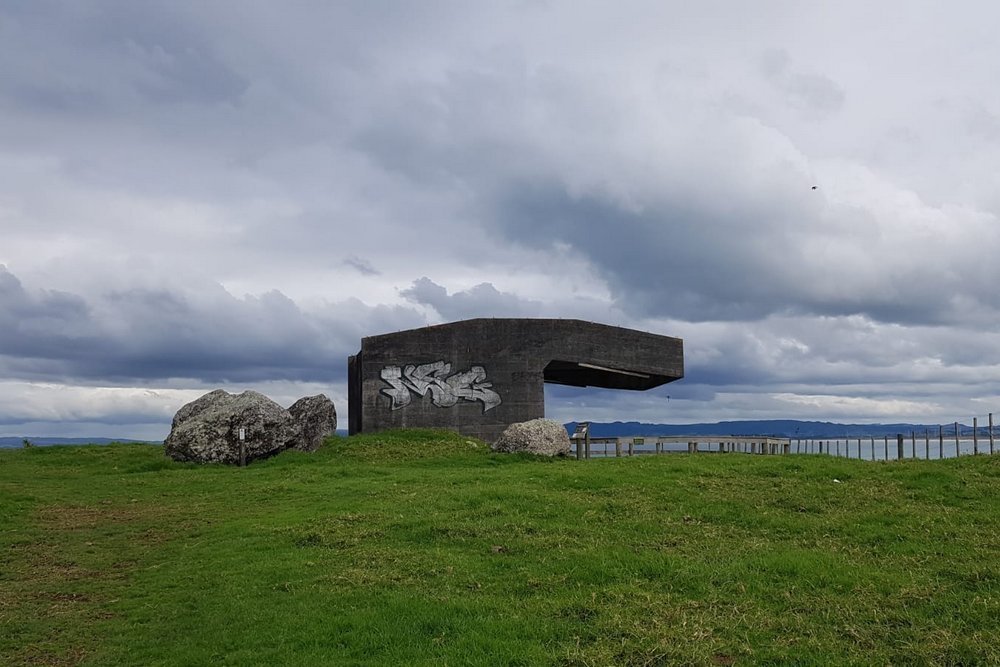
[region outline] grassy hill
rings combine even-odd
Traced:
[[[0,450],[0,665],[510,665],[975,664],[1000,662],[1000,457],[875,463],[816,456],[684,455],[584,461],[493,455],[481,443],[435,431],[332,439],[316,454],[289,453],[244,469],[171,463],[148,444]]]

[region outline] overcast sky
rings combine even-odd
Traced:
[[[1000,4],[991,2],[620,1],[340,2],[1,0],[0,5],[0,434],[164,438],[177,408],[212,388],[260,390],[284,404],[321,391],[332,397],[346,426],[346,359],[367,335],[478,316],[573,317],[682,337],[685,344],[686,379],[645,393],[547,388],[547,412],[552,418],[673,422],[789,418],[860,422],[952,422],[1000,409]]]

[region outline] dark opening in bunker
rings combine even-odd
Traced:
[[[619,389],[644,390],[658,386],[674,379],[668,376],[646,373],[624,369],[612,368],[590,363],[553,360],[544,369],[543,378],[546,383],[560,384],[581,387],[595,387]]]

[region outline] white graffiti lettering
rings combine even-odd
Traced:
[[[455,406],[459,400],[483,402],[483,413],[503,403],[500,395],[492,389],[492,383],[486,381],[487,375],[485,368],[481,366],[473,366],[468,370],[451,374],[451,364],[443,361],[437,361],[429,364],[398,366],[385,366],[380,373],[380,378],[390,386],[381,388],[381,392],[391,399],[391,409],[396,410],[407,406],[411,401],[411,392],[421,397],[429,393],[433,404],[438,407],[446,408]]]

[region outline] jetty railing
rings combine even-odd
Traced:
[[[636,436],[614,437],[574,437],[570,439],[573,444],[572,452],[579,458],[597,458],[676,453],[715,453],[742,452],[752,454],[790,454],[791,439],[763,436],[701,436]]]
[[[589,435],[589,423],[582,422],[571,437],[571,454],[581,459],[677,453],[742,453],[762,455],[816,454],[875,461],[946,458],[970,455],[993,454],[1000,450],[1000,443],[994,429],[993,413],[989,413],[986,426],[980,426],[978,417],[973,418],[971,427],[957,422],[905,433],[870,435],[842,435],[838,437],[793,437],[706,435],[593,437]]]

